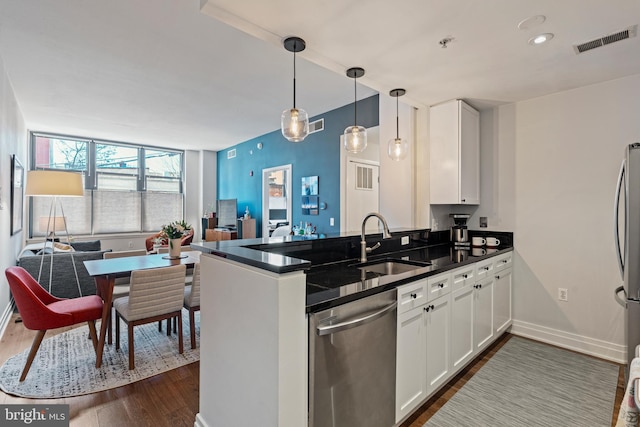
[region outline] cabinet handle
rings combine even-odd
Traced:
[[[461,200],[463,203],[466,202],[466,199],[461,199]]]
[[[503,265],[504,264],[508,263],[508,260],[504,259],[506,260],[502,260]]]
[[[478,285],[474,285],[475,290],[476,289],[478,289],[482,288],[482,284],[476,284]]]
[[[434,310],[435,306],[434,305],[430,305],[428,306],[427,306],[423,309],[427,312],[432,311],[430,310]]]
[[[491,270],[490,269],[490,268],[491,267],[487,266],[483,268],[487,271]]]
[[[434,310],[436,308],[434,307],[436,306],[432,305],[430,306],[431,310]]]
[[[416,293],[412,293],[410,294],[411,298],[415,299],[416,297],[417,299],[417,295]]]
[[[468,276],[467,274],[463,274],[462,276],[465,280]]]
[[[500,276],[498,275],[494,277],[496,278],[495,279],[499,280],[500,278]]]
[[[444,288],[445,284],[444,286],[444,283],[439,283],[438,286],[440,289]]]
[[[430,310],[430,306],[426,306],[424,309],[424,311],[429,312]]]

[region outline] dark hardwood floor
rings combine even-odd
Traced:
[[[0,392],[0,404],[34,403],[39,404],[57,403],[70,405],[70,425],[75,427],[112,426],[129,426],[133,427],[150,426],[193,426],[199,405],[199,363],[193,363],[160,375],[112,390],[72,398],[39,400],[14,397]],[[460,389],[513,335],[505,334],[431,398],[412,416],[402,423],[401,427],[420,427]],[[15,315],[0,341],[0,364],[11,356],[29,347],[35,333],[26,329],[22,324],[13,321],[19,316]],[[624,373],[621,365],[612,424],[614,426],[624,391]],[[47,332],[45,338],[68,329],[68,327]]]

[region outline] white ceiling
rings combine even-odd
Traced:
[[[366,71],[358,90],[359,99],[378,91],[384,96],[396,86],[408,90],[404,100],[418,107],[463,97],[479,108],[531,98],[640,72],[640,36],[576,55],[572,46],[640,23],[640,0],[398,0],[266,0],[92,0],[0,0],[0,54],[29,129],[181,148],[218,150],[279,128],[280,112],[292,104],[292,55],[281,46],[281,39],[292,34],[306,39],[308,49],[297,56],[297,104],[313,115],[353,102],[353,81],[343,75],[347,67],[362,66]],[[519,21],[542,13],[547,21],[526,31],[518,29]],[[552,32],[556,36],[544,46],[530,46],[527,42],[535,33]],[[453,39],[445,50],[437,43],[446,36]]]

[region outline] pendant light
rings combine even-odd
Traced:
[[[349,77],[354,79],[354,125],[347,127],[344,131],[344,146],[347,151],[351,153],[355,153],[362,152],[367,146],[367,132],[365,128],[357,125],[357,102],[356,79],[363,76],[365,73],[364,69],[359,67],[354,67],[347,70],[346,75]]]
[[[399,161],[403,159],[407,156],[408,152],[408,144],[406,140],[402,140],[399,136],[398,97],[402,96],[407,92],[403,89],[394,89],[389,92],[390,96],[395,97],[396,99],[396,138],[389,140],[388,145],[388,155],[392,160]]]
[[[309,119],[306,110],[296,108],[296,53],[304,50],[306,46],[305,41],[298,37],[289,37],[284,40],[283,44],[286,50],[293,53],[293,68],[294,72],[293,85],[293,108],[284,110],[281,117],[281,130],[284,137],[291,142],[302,142],[309,132]]]

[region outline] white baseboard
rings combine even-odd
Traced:
[[[575,334],[522,321],[514,320],[510,332],[516,335],[536,340],[592,356],[622,364],[627,364],[627,346]]]
[[[209,427],[209,424],[205,421],[201,415],[201,413],[197,413],[196,415],[196,419],[194,423],[194,427]]]
[[[5,308],[0,317],[0,338],[2,337],[9,323],[14,310],[13,304],[10,302]]]

